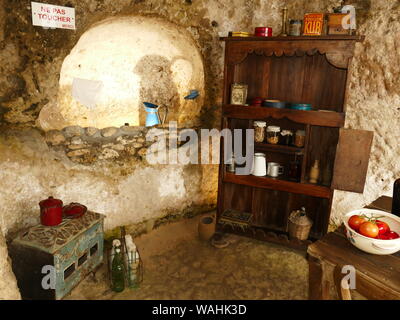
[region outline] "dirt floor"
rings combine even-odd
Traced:
[[[214,247],[208,242],[203,242],[198,239],[197,227],[200,217],[194,218],[162,226],[142,236],[135,239],[143,260],[144,270],[144,277],[139,289],[132,290],[128,289],[121,293],[116,294],[110,290],[107,280],[107,268],[104,264],[95,274],[90,275],[64,299],[121,299],[125,300],[148,299],[221,299],[225,300],[240,299],[308,299],[308,266],[304,254],[275,245],[246,238],[234,236],[228,236],[230,243],[228,247],[220,249]]]

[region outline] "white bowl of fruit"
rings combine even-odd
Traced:
[[[370,209],[359,209],[343,215],[342,219],[346,228],[346,235],[348,239],[353,245],[361,250],[371,254],[384,255],[392,254],[400,250],[400,217],[383,211]]]

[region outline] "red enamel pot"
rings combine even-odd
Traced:
[[[40,201],[39,206],[40,206],[41,216],[41,224],[45,226],[55,226],[59,225],[62,221],[63,213],[62,214],[63,202],[58,199],[54,199],[51,195],[48,199]]]

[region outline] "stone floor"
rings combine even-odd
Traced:
[[[200,241],[197,237],[197,225],[199,217],[162,226],[147,234],[135,239],[142,256],[144,265],[144,279],[139,289],[133,290],[127,289],[123,292],[116,294],[110,290],[107,281],[107,268],[103,265],[94,275],[90,275],[64,299],[122,299],[126,300],[147,299],[222,299],[226,300],[237,299],[307,299],[308,283],[308,266],[304,254],[279,246],[250,239],[234,236],[228,236],[231,243],[228,247],[221,249],[214,248],[211,244]]]

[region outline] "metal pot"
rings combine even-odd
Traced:
[[[55,226],[59,225],[62,221],[62,212],[63,202],[58,199],[54,199],[51,195],[48,199],[40,201],[39,203],[41,214],[41,224],[45,226]]]

